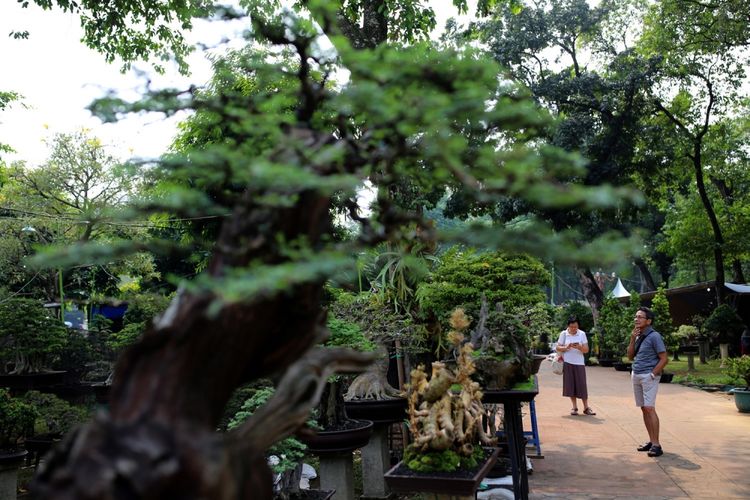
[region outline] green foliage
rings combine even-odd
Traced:
[[[0,387],[0,450],[13,450],[17,447],[18,441],[22,438],[32,436],[34,429],[34,424],[37,417],[37,413],[33,406],[17,398],[13,398],[6,389]]]
[[[669,307],[669,302],[666,296],[666,291],[664,286],[660,286],[653,298],[652,302],[651,309],[655,316],[652,327],[661,334],[665,343],[669,350],[674,351],[678,348],[679,344],[678,338],[675,334],[675,329]]]
[[[746,387],[750,388],[750,356],[744,355],[738,358],[731,358],[726,361],[726,373],[734,379],[740,379],[744,380]]]
[[[601,358],[608,357],[618,359],[625,354],[629,340],[629,336],[633,328],[633,320],[636,311],[640,305],[640,296],[634,291],[630,299],[629,305],[623,306],[618,299],[611,297],[606,298],[600,312],[599,325],[602,340],[600,346],[602,353]]]
[[[142,293],[127,297],[128,307],[123,319],[123,328],[118,332],[111,334],[108,344],[112,349],[119,351],[130,345],[144,333],[150,321],[156,316],[165,311],[169,304],[170,298],[166,296],[154,293]]]
[[[427,333],[424,325],[417,322],[409,315],[395,312],[392,306],[384,300],[382,294],[365,292],[358,294],[343,292],[338,292],[336,300],[330,305],[330,315],[341,320],[356,324],[366,338],[378,344],[385,344],[399,340],[404,351],[411,353],[424,352]]]
[[[682,344],[687,344],[695,341],[699,337],[700,333],[697,327],[693,325],[680,325],[675,332],[675,336],[678,342]]]
[[[438,452],[434,451],[424,452],[417,451],[410,447],[405,448],[403,460],[407,467],[413,471],[426,473],[433,472],[452,472],[459,469],[466,470],[470,470],[474,469],[485,460],[485,453],[483,448],[477,446],[471,455],[463,456],[450,449]]]
[[[739,336],[745,327],[744,323],[732,307],[726,304],[723,304],[714,309],[703,325],[704,330],[708,332],[712,332],[717,340],[722,343],[732,343],[739,340]]]
[[[331,333],[329,338],[325,343],[326,346],[335,347],[347,347],[362,351],[373,351],[376,347],[372,341],[365,337],[359,326],[355,323],[329,316],[327,324],[328,328]]]
[[[295,438],[289,437],[275,444],[267,451],[268,455],[274,455],[279,458],[279,462],[271,466],[275,473],[282,473],[288,471],[293,470],[302,459],[307,448],[304,444]],[[270,387],[265,387],[259,389],[249,398],[243,403],[240,410],[232,417],[227,427],[230,431],[242,425],[255,411],[269,400],[274,393],[274,389]],[[308,424],[314,426],[313,421]]]
[[[558,331],[567,328],[567,321],[569,317],[574,316],[579,319],[579,328],[588,333],[593,331],[594,323],[593,318],[593,314],[590,307],[578,301],[571,301],[564,304],[557,309],[555,316],[555,325]]]
[[[13,367],[11,373],[22,373],[39,372],[50,365],[54,357],[67,343],[67,330],[60,321],[52,317],[50,311],[46,309],[37,301],[29,299],[10,298],[0,301],[0,360],[3,368]]]
[[[545,296],[542,289],[549,281],[549,273],[539,261],[526,255],[511,255],[500,252],[478,252],[474,250],[463,250],[458,247],[454,247],[440,257],[440,262],[428,282],[419,286],[417,296],[421,314],[426,317],[432,316],[439,319],[447,327],[449,316],[456,307],[462,307],[476,319],[483,293],[486,297],[491,309],[499,302],[508,310],[532,307],[536,303],[544,302]]]
[[[89,412],[85,409],[81,407],[72,405],[66,401],[52,394],[48,394],[37,391],[28,391],[21,398],[22,401],[34,407],[37,412],[37,416],[34,426],[34,434],[56,433],[65,434],[74,427],[88,420],[89,416]]]

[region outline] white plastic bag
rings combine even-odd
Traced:
[[[563,371],[563,358],[561,354],[557,353],[552,360],[552,372],[557,375],[562,375]]]

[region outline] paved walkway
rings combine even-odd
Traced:
[[[640,409],[634,405],[629,372],[618,372],[611,368],[587,367],[590,402],[597,416],[570,416],[570,399],[562,397],[562,377],[552,374],[549,363],[544,362],[539,374],[540,393],[535,402],[544,458],[533,460],[534,471],[530,478],[531,498],[601,499],[702,499],[737,498],[750,499],[750,414],[738,413],[731,396],[720,393],[711,393],[675,384],[661,384],[657,401],[657,409],[661,424],[660,440],[665,451],[663,456],[655,459],[635,450],[636,446],[648,440]]]

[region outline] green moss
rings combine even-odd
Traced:
[[[528,380],[520,382],[519,382],[512,387],[512,390],[527,391],[536,389],[535,388],[535,386],[533,376],[528,379]]]
[[[470,456],[462,456],[452,450],[446,450],[439,452],[421,452],[409,446],[405,451],[403,460],[407,467],[413,471],[426,473],[433,472],[451,472],[461,469],[469,470],[477,467],[485,458],[484,450],[477,445]]]

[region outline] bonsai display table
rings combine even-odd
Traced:
[[[511,464],[514,495],[516,499],[528,499],[529,492],[527,468],[526,463],[525,442],[521,409],[521,402],[532,402],[538,394],[538,379],[534,374],[534,390],[520,390],[484,391],[483,403],[494,404],[502,404],[504,408],[504,428],[507,436],[509,456]]]

